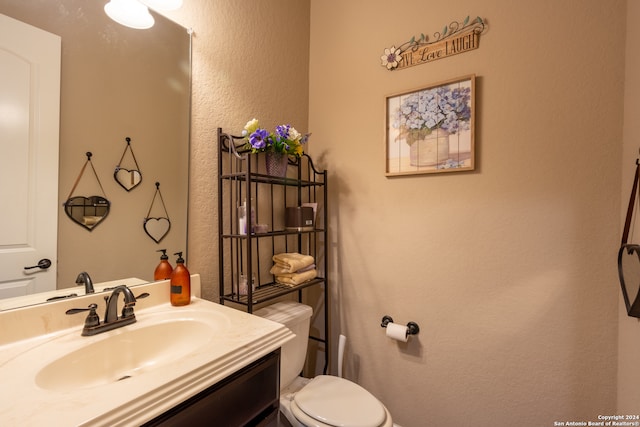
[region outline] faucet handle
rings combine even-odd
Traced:
[[[86,308],[75,308],[67,310],[64,314],[70,315],[75,314],[86,311],[90,311],[85,320],[85,327],[94,327],[99,325],[100,321],[99,317],[96,312],[97,304],[93,303]]]
[[[95,311],[96,308],[97,310],[97,304],[91,304],[86,308],[73,308],[66,311],[65,314],[70,315],[75,314],[86,311],[91,311],[91,310]]]
[[[127,318],[133,316],[134,314],[134,308],[133,308],[137,300],[140,299],[150,296],[150,294],[146,292],[134,297],[133,301],[127,303],[123,306],[122,313],[121,313],[123,318]]]

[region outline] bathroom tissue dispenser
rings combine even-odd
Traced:
[[[389,338],[403,342],[407,342],[410,335],[416,335],[419,333],[420,329],[417,323],[413,322],[408,322],[406,326],[394,323],[393,322],[393,317],[386,315],[382,317],[382,321],[380,326],[387,329],[386,334]]]
[[[287,230],[294,231],[312,231],[314,228],[314,213],[312,207],[302,206],[304,207],[287,207],[286,212],[285,225]]]

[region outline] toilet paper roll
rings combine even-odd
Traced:
[[[386,336],[392,339],[403,342],[407,342],[408,339],[407,326],[389,322],[386,327]]]

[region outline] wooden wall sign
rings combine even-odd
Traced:
[[[433,40],[423,34],[417,39],[413,37],[398,47],[385,48],[384,53],[381,57],[381,65],[392,71],[430,62],[473,50],[478,49],[480,35],[486,27],[483,19],[478,17],[471,22],[468,16],[462,23],[455,21],[444,27],[443,31],[434,33]]]

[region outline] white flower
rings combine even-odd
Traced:
[[[389,70],[396,68],[398,64],[401,59],[400,55],[402,50],[396,49],[395,45],[390,48],[384,48],[384,55],[381,56],[382,66],[385,66]]]
[[[295,129],[296,128],[290,127],[289,132],[289,139],[293,141],[296,141],[300,139],[301,138],[301,134]]]
[[[243,137],[244,136],[250,135],[258,129],[259,125],[257,118],[253,118],[253,119],[247,122],[242,133]]]

